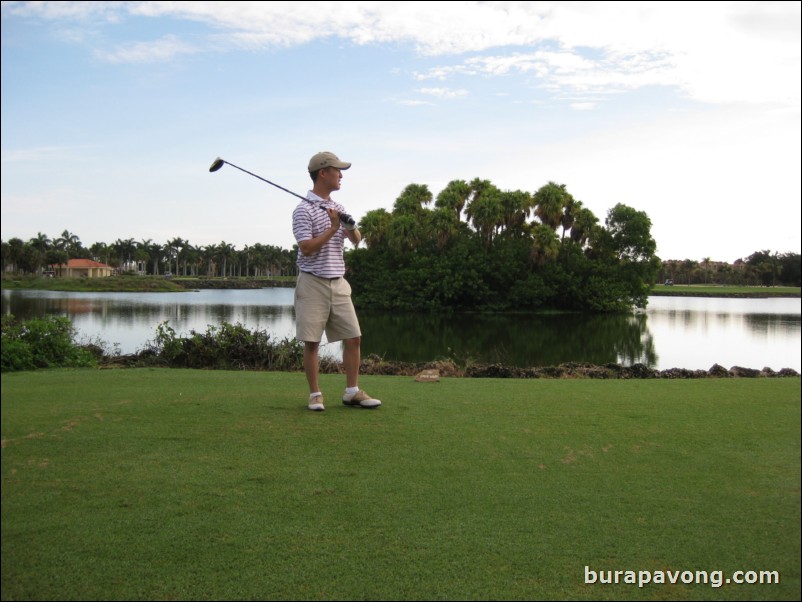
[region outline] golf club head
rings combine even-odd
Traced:
[[[209,169],[210,172],[214,172],[218,170],[222,167],[225,162],[224,160],[218,157],[215,160],[212,164]]]

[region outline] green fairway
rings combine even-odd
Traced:
[[[361,385],[385,404],[376,411],[347,408],[338,403],[345,377],[331,374],[320,377],[328,409],[318,414],[306,410],[306,382],[302,373],[83,369],[4,374],[2,378],[2,599],[193,600],[266,599],[507,599],[798,600],[800,596],[800,379],[596,380],[443,379],[440,383],[418,383],[407,377],[363,377]],[[683,575],[721,571],[722,583],[629,584],[584,583],[588,569],[605,577],[615,570]],[[730,581],[739,572],[775,571],[780,583],[741,585]]]
[[[723,297],[762,298],[777,297],[800,297],[800,287],[782,286],[769,287],[751,286],[717,285],[682,285],[678,284],[670,286],[658,284],[653,287],[649,294],[656,296]]]

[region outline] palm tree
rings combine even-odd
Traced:
[[[168,263],[168,270],[171,271],[171,262],[175,259],[175,274],[178,274],[178,257],[183,248],[187,243],[179,237],[177,237],[167,242],[164,248],[165,253]]]
[[[80,256],[83,249],[79,237],[65,229],[60,236],[54,243],[59,249],[67,250],[70,258],[77,258]]]
[[[437,246],[441,249],[445,247],[459,232],[460,222],[450,207],[441,206],[432,212],[431,219],[431,224],[437,239]]]
[[[468,213],[473,225],[479,233],[482,240],[486,247],[489,247],[492,243],[493,236],[496,229],[500,224],[503,218],[500,200],[500,196],[495,194],[484,194],[471,202]]]
[[[392,217],[384,208],[373,210],[367,212],[360,222],[360,231],[366,244],[369,248],[380,244],[386,239],[388,227]]]
[[[199,269],[201,264],[201,248],[191,245],[188,240],[184,250],[182,260],[183,258],[183,275],[187,276],[187,268],[189,265],[190,274],[196,277],[199,273]]]
[[[499,198],[501,206],[503,227],[509,231],[522,229],[532,205],[532,195],[523,191],[518,190],[516,191],[507,191],[501,192]]]
[[[38,232],[36,237],[29,240],[28,245],[40,255],[41,261],[44,261],[47,266],[48,262],[48,257],[52,247],[52,242],[45,234]]]
[[[218,247],[212,244],[201,248],[201,262],[206,265],[206,277],[214,277],[216,270],[215,261],[218,251]]]
[[[559,185],[551,181],[535,192],[534,196],[535,208],[535,214],[539,218],[541,223],[546,225],[556,231],[562,220],[564,209],[568,202],[570,196],[565,189],[565,185]]]
[[[42,233],[38,232],[36,237],[29,240],[29,244],[34,248],[42,252],[42,253],[46,253],[52,246],[52,240]]]
[[[92,257],[92,258],[105,264],[110,265],[110,255],[112,252],[112,248],[104,242],[96,242],[91,245],[89,251]]]
[[[532,231],[533,243],[531,253],[531,260],[534,266],[541,266],[557,257],[559,250],[559,241],[555,230],[548,225],[544,224],[536,224]]]
[[[402,253],[412,251],[417,248],[418,242],[418,230],[420,226],[420,222],[415,216],[408,214],[394,216],[387,227],[387,240],[389,245],[397,251]]]
[[[253,244],[252,251],[253,255],[251,260],[252,262],[254,272],[254,276],[262,276],[267,275],[268,264],[266,247],[260,243]]]
[[[432,201],[433,197],[427,185],[417,184],[409,184],[395,201],[393,210],[393,214],[398,215],[402,215],[411,214],[416,215],[421,213],[426,205]]]
[[[141,242],[138,249],[141,253],[138,258],[146,262],[150,260],[152,267],[152,275],[159,275],[160,271],[159,266],[161,262],[164,249],[160,244],[152,242],[150,238]]]
[[[215,259],[218,259],[222,262],[221,277],[227,277],[227,268],[228,260],[234,257],[235,250],[234,246],[224,241],[222,241],[217,247],[217,251],[215,255]]]
[[[466,209],[466,215],[480,235],[486,247],[490,247],[494,231],[501,226],[503,219],[503,209],[501,203],[501,191],[489,181],[476,178],[470,184],[472,191],[472,199]]]
[[[563,214],[560,221],[560,225],[563,227],[561,239],[565,240],[566,232],[572,228],[575,222],[577,213],[583,206],[582,202],[574,199],[572,195],[567,194],[567,199],[564,208]]]
[[[136,248],[136,244],[133,238],[130,238],[125,240],[117,239],[112,245],[115,251],[119,254],[120,262],[120,269],[125,270],[130,269],[130,264],[132,261],[134,252]]]
[[[438,195],[435,203],[435,207],[443,207],[455,211],[457,220],[460,221],[462,211],[471,195],[472,190],[470,185],[463,180],[452,180]]]
[[[570,236],[571,240],[583,247],[589,239],[593,228],[597,226],[599,220],[591,210],[581,206],[575,213]]]
[[[16,272],[23,253],[25,244],[23,240],[15,237],[8,240],[8,259],[12,267],[12,271]]]

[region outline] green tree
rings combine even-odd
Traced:
[[[112,246],[119,258],[120,270],[130,270],[133,260],[134,253],[136,249],[136,243],[133,237],[125,240],[117,239]]]
[[[500,193],[499,198],[501,209],[501,221],[505,230],[512,232],[524,233],[523,227],[530,212],[534,201],[532,195],[526,192],[519,190],[514,191],[505,191]]]
[[[613,247],[619,259],[627,259],[633,261],[648,261],[652,259],[656,250],[656,243],[651,234],[651,222],[646,213],[619,203],[609,211],[605,225],[612,236]]]
[[[466,209],[466,216],[479,234],[485,248],[489,248],[492,243],[492,239],[495,232],[503,223],[503,210],[501,202],[501,191],[489,181],[476,178],[470,184],[472,191],[471,199]]]
[[[384,208],[373,210],[367,212],[360,222],[360,231],[367,246],[372,247],[381,244],[386,241],[389,226],[391,219],[391,215]]]
[[[461,221],[461,214],[472,192],[471,186],[465,180],[452,180],[447,185],[438,195],[435,203],[435,207],[448,209],[454,212],[456,217],[457,221]]]
[[[747,265],[752,268],[763,286],[776,286],[776,279],[780,272],[780,263],[778,253],[772,253],[768,249],[751,254],[747,259]]]
[[[581,246],[585,245],[589,239],[593,230],[598,224],[598,219],[589,208],[581,207],[574,212],[571,230],[570,239]]]
[[[24,241],[21,239],[16,237],[9,239],[7,256],[8,262],[12,268],[12,272],[17,272],[19,268],[19,264],[22,257],[25,245]]]
[[[59,238],[54,241],[54,245],[61,250],[66,250],[71,259],[85,257],[85,252],[79,238],[76,234],[72,233],[67,230],[64,230]]]
[[[531,261],[534,266],[542,266],[556,258],[559,252],[560,247],[556,232],[550,225],[544,224],[537,224],[533,227],[532,238]]]
[[[785,253],[779,256],[780,270],[780,284],[787,286],[793,286],[800,287],[802,280],[802,259],[799,253]]]
[[[42,266],[45,261],[45,253],[34,247],[33,245],[27,243],[23,245],[22,251],[18,259],[18,268],[26,273],[33,274],[40,273]]]
[[[409,184],[401,193],[394,203],[393,214],[398,215],[419,215],[423,213],[425,205],[431,203],[433,196],[427,185],[417,184]]]
[[[420,221],[413,214],[402,214],[400,215],[394,215],[388,226],[387,237],[388,243],[390,247],[399,253],[406,253],[417,249],[419,238],[419,233],[421,226]]]
[[[108,265],[112,265],[111,260],[112,248],[104,242],[95,242],[90,246],[89,251],[92,258],[100,262]]]
[[[439,207],[431,213],[430,219],[433,231],[436,237],[438,249],[442,249],[448,245],[460,232],[460,225],[464,226],[455,215],[454,211],[447,207]]]
[[[564,184],[558,184],[551,181],[539,189],[534,193],[535,214],[542,224],[549,226],[555,231],[561,223],[563,218],[565,208],[572,196],[567,192]]]
[[[154,275],[159,275],[163,252],[163,248],[159,243],[155,243],[150,239],[142,241],[137,247],[135,254],[136,261],[150,262],[151,266],[151,273]]]
[[[52,246],[52,240],[42,233],[38,232],[36,237],[30,239],[28,244],[39,251],[44,255]]]
[[[228,263],[234,258],[235,250],[234,246],[221,240],[221,243],[217,246],[216,251],[215,258],[221,266],[220,274],[223,278],[228,276],[227,269]]]

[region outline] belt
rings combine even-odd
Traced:
[[[310,272],[302,271],[300,273],[305,274],[312,277],[325,280],[336,280],[342,278],[342,276],[332,277],[327,277],[319,276]]]

